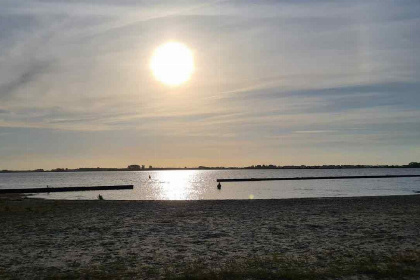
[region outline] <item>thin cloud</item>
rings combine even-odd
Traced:
[[[22,72],[18,74],[14,80],[1,84],[0,85],[0,100],[4,99],[11,95],[15,92],[20,88],[31,83],[32,82],[36,81],[37,77],[48,70],[51,62],[43,62],[39,61],[28,65]]]

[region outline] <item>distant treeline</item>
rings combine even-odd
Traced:
[[[319,165],[311,166],[307,165],[293,166],[295,165],[287,166],[265,165],[254,165],[247,167],[243,168],[246,169],[332,169],[365,168],[420,168],[420,162],[412,162],[407,165]]]
[[[0,173],[23,172],[80,172],[103,171],[140,171],[163,170],[195,170],[218,169],[343,169],[366,168],[420,168],[420,162],[412,162],[406,165],[299,165],[279,166],[271,164],[267,165],[254,165],[246,167],[212,167],[202,166],[191,168],[186,167],[182,168],[172,168],[168,167],[156,168],[149,166],[147,169],[145,165],[130,165],[126,168],[79,168],[75,169],[61,168],[57,168],[50,170],[39,169],[31,170],[1,170]]]

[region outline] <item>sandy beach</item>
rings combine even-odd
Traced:
[[[288,279],[309,279],[310,275],[331,279],[368,279],[389,277],[393,279],[420,279],[420,195],[406,196],[270,200],[188,201],[60,201],[29,199],[21,199],[17,196],[0,199],[0,279],[36,279],[119,278],[136,279],[183,278],[189,273],[202,273],[214,276],[244,264],[259,266],[270,264],[270,269],[277,272],[282,269],[281,265],[296,266],[296,271],[303,271],[299,278],[283,278]],[[366,266],[353,266],[368,259],[370,266],[374,265],[379,269],[379,273],[370,273]],[[189,279],[198,279],[206,277],[197,276]],[[385,266],[381,274],[380,265]],[[398,273],[391,276],[390,271]]]

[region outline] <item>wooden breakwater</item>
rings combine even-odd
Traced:
[[[304,180],[325,180],[348,179],[357,179],[380,178],[393,178],[416,177],[420,177],[420,175],[377,175],[375,176],[338,176],[316,177],[293,177],[271,178],[247,178],[225,179],[217,179],[217,182],[234,182],[255,181],[281,181]]]
[[[63,192],[85,191],[106,190],[120,190],[133,189],[133,185],[117,185],[113,186],[96,186],[74,187],[55,187],[35,188],[13,189],[0,189],[0,194],[9,193],[40,193]]]

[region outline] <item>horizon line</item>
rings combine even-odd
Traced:
[[[181,167],[157,167],[134,164],[126,167],[87,167],[65,168],[42,169],[44,168],[22,170],[4,169],[0,170],[0,173],[21,172],[75,172],[98,171],[136,171],[169,170],[194,170],[217,169],[324,169],[355,168],[420,168],[420,162],[411,162],[407,164],[357,164],[334,164],[312,165],[278,165],[268,164],[244,166],[211,166]]]

